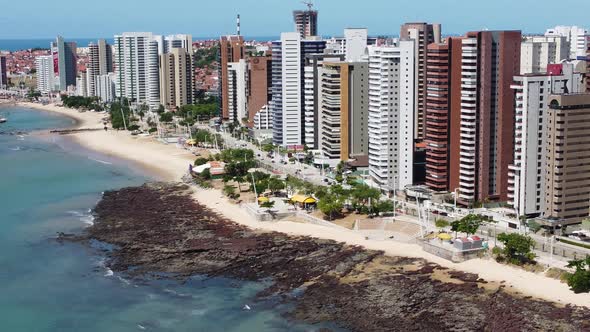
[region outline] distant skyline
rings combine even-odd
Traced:
[[[236,15],[240,13],[242,20],[242,34],[246,36],[277,36],[282,32],[293,31],[292,10],[307,8],[299,0],[272,0],[162,1],[148,4],[144,1],[134,0],[100,0],[101,5],[74,0],[60,0],[59,4],[51,1],[32,0],[26,2],[7,0],[0,12],[0,39],[28,39],[51,38],[59,34],[67,38],[107,38],[126,31],[148,31],[161,34],[190,33],[195,38],[216,36],[235,33]],[[466,31],[488,29],[516,29],[528,33],[540,33],[555,25],[575,25],[590,28],[590,0],[576,0],[564,3],[562,8],[555,1],[541,0],[497,0],[493,1],[447,0],[427,0],[398,3],[391,0],[345,1],[340,0],[315,0],[315,7],[319,12],[319,31],[321,35],[340,35],[345,27],[367,27],[371,35],[397,35],[401,24],[405,22],[422,21],[443,24],[443,34],[462,34]]]

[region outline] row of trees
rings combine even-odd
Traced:
[[[103,106],[98,97],[69,96],[64,94],[61,97],[62,102],[65,107],[77,109],[82,109],[99,111],[103,111]]]

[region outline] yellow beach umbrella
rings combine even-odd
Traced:
[[[438,233],[438,238],[440,238],[442,240],[451,240],[452,238],[452,236],[450,234],[446,233],[440,233],[439,235]]]
[[[258,198],[258,202],[261,203],[269,202],[269,198],[262,196]]]

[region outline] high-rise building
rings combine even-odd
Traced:
[[[257,130],[272,130],[273,123],[272,118],[272,112],[270,112],[267,105],[265,105],[258,111],[254,117],[254,124],[253,128]]]
[[[247,62],[248,71],[247,80],[247,88],[248,122],[249,127],[254,127],[254,117],[263,107],[268,105],[272,94],[271,90],[272,80],[271,72],[272,60],[271,56],[265,55],[253,55],[248,57]]]
[[[325,61],[335,62],[340,61],[344,61],[344,54],[312,54],[306,56],[304,70],[304,102],[303,106],[304,116],[304,144],[310,149],[318,149],[319,133],[320,100],[319,95],[320,69]]]
[[[411,39],[415,41],[415,68],[414,72],[416,85],[415,90],[415,111],[414,138],[419,141],[424,140],[426,131],[425,125],[426,103],[426,97],[427,93],[426,88],[426,62],[427,46],[432,43],[440,43],[441,39],[441,28],[440,24],[431,24],[421,22],[417,23],[407,23],[401,26],[400,39]]]
[[[59,35],[54,42],[51,43],[51,49],[54,60],[54,69],[60,91],[65,91],[70,86],[76,86],[77,70],[77,46],[75,42],[67,42]]]
[[[309,37],[318,35],[317,22],[318,15],[318,11],[312,10],[311,8],[308,10],[299,10],[293,11],[293,16],[295,24],[295,29],[299,33],[301,40]]]
[[[348,28],[344,30],[345,44],[345,57],[346,61],[351,62],[356,62],[361,61],[366,52],[368,41],[368,30],[365,28]]]
[[[227,89],[229,115],[228,120],[232,123],[238,123],[243,124],[243,119],[248,117],[247,104],[247,93],[246,89],[247,83],[247,64],[245,58],[238,61],[239,62],[228,63],[228,71],[227,75],[228,81],[228,91]]]
[[[368,62],[324,62],[320,71],[319,96],[321,107],[319,118],[320,135],[319,146],[324,158],[330,160],[330,165],[335,166],[341,161],[346,161],[361,156],[367,157],[369,140],[368,135]]]
[[[152,109],[156,109],[160,106],[159,62],[158,44],[151,33],[147,32],[127,32],[120,35],[115,35],[114,54],[114,59],[116,64],[117,90],[117,97],[123,97],[137,104],[146,104]]]
[[[81,72],[81,75],[76,79],[76,83],[75,88],[76,88],[75,92],[77,96],[88,97],[88,83],[87,79],[88,77],[87,72]]]
[[[45,56],[39,56],[35,58],[36,66],[37,86],[37,90],[42,93],[46,94],[56,90],[56,78],[54,66],[55,64],[54,59],[54,55],[49,55]]]
[[[558,26],[546,30],[545,36],[551,37],[552,36],[562,36],[566,38],[570,45],[570,59],[575,59],[579,56],[585,56],[588,43],[587,37],[589,34],[588,30],[580,27],[574,26]]]
[[[368,46],[369,66],[369,116],[368,120],[369,140],[369,171],[371,179],[374,185],[386,191],[393,191],[404,187],[413,183],[413,153],[414,147],[413,132],[415,100],[414,96],[415,78],[414,74],[415,66],[415,48],[413,40],[401,40],[397,46]]]
[[[187,53],[192,54],[192,35],[188,34],[176,34],[178,35],[157,36],[157,38],[161,44],[159,51],[160,54],[169,53],[172,49],[179,48],[185,49]]]
[[[115,101],[116,97],[116,85],[115,87],[116,75],[113,73],[109,73],[104,75],[100,75],[96,77],[96,96],[100,98],[104,102],[111,102]]]
[[[587,39],[588,46],[587,47],[587,55],[586,59],[587,67],[586,74],[587,92],[590,93],[590,36],[588,36]]]
[[[98,43],[90,43],[88,47],[87,80],[88,96],[97,96],[96,87],[96,77],[100,75],[105,75],[113,71],[113,55],[111,46],[104,40],[98,40]]]
[[[547,70],[547,65],[552,64],[559,63],[560,61],[569,59],[570,48],[569,47],[569,43],[565,36],[540,37],[534,36],[536,37],[526,37],[521,44],[521,75],[539,73],[545,73]]]
[[[8,83],[7,66],[6,57],[0,55],[0,89],[5,88],[7,87]]]
[[[194,65],[192,52],[188,52],[183,48],[173,48],[167,53],[160,55],[159,67],[160,87],[160,103],[169,109],[181,107],[188,104],[192,104],[194,100],[194,85],[195,87]]]
[[[590,125],[590,94],[562,94],[549,96],[547,114],[546,157],[544,161],[545,183],[545,207],[542,217],[551,220],[555,220],[562,224],[578,223],[589,216],[590,208],[590,136],[587,129]]]
[[[447,38],[446,43],[433,43],[428,46],[427,59],[426,140],[426,185],[432,190],[442,192],[452,192],[459,187],[460,134],[461,81],[462,77],[460,71],[451,69],[461,67],[462,57],[462,38]]]
[[[305,113],[304,109],[305,99],[304,86],[305,88],[304,60],[307,55],[323,53],[326,43],[318,38],[310,38],[302,41],[298,32],[281,33],[281,40],[272,43],[272,99],[270,105],[270,109],[273,114],[273,143],[282,146],[300,146],[305,144],[305,128],[304,123]]]
[[[228,83],[229,63],[236,63],[245,58],[244,44],[244,40],[242,36],[232,35],[234,36],[222,36],[220,39],[220,49],[219,80],[220,78],[219,87],[219,91],[222,119],[227,120],[230,116],[228,89]]]
[[[510,89],[514,76],[519,75],[521,31],[482,31],[468,33],[462,40],[462,59],[461,66],[452,68],[453,72],[460,71],[462,78],[461,84],[460,149],[460,187],[459,200],[464,204],[470,204],[477,201],[496,200],[506,201],[508,197],[508,181],[509,165],[513,163],[514,132],[514,92]]]
[[[582,92],[582,74],[574,72],[573,64],[566,63],[549,65],[549,72],[542,74],[533,74],[516,76],[512,87],[516,93],[515,124],[514,164],[510,165],[508,194],[509,204],[517,209],[520,215],[537,216],[544,210],[545,192],[544,182],[546,173],[544,167],[547,150],[544,139],[547,135],[548,119],[546,118],[549,99],[550,94],[575,93]]]

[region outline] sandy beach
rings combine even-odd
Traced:
[[[590,307],[590,296],[586,294],[574,294],[566,284],[544,276],[496,263],[495,261],[478,259],[456,264],[424,252],[418,245],[406,244],[390,241],[367,240],[360,234],[346,230],[341,230],[308,224],[289,222],[262,223],[255,220],[242,208],[229,202],[218,190],[196,190],[194,196],[199,202],[236,222],[252,228],[267,231],[277,231],[292,235],[301,235],[334,240],[352,245],[359,245],[368,249],[384,251],[387,255],[423,258],[449,268],[477,274],[482,278],[490,282],[504,283],[506,287],[524,295],[560,303]],[[188,166],[195,158],[192,154],[173,145],[167,145],[148,137],[134,137],[125,131],[107,130],[77,133],[71,135],[80,145],[104,154],[131,161],[159,175],[163,181],[178,181],[186,173]],[[105,114],[78,111],[52,105],[43,105],[32,103],[19,103],[20,106],[62,114],[77,120],[77,128],[102,128]]]

